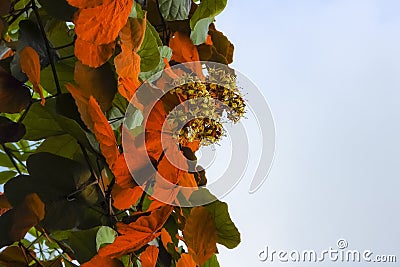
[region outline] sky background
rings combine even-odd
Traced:
[[[337,239],[345,238],[349,244],[347,249],[371,250],[376,254],[395,255],[400,262],[400,219],[398,206],[400,202],[400,31],[400,0],[304,0],[300,1],[274,0],[243,1],[231,0],[224,12],[217,17],[216,25],[235,45],[234,67],[254,81],[265,96],[273,112],[276,129],[276,155],[270,174],[261,188],[254,194],[248,194],[251,177],[245,177],[235,189],[223,200],[228,202],[231,215],[242,235],[242,242],[234,251],[219,247],[219,260],[222,266],[394,266],[399,263],[374,264],[334,263],[325,262],[319,264],[299,263],[259,262],[257,255],[267,244],[270,249],[281,250],[322,250],[336,247]]]

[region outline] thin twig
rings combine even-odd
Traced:
[[[15,160],[12,153],[8,148],[8,147],[5,146],[5,144],[2,144],[2,147],[5,152],[9,158],[15,168],[19,174],[20,175],[22,175],[22,173],[17,164],[15,161]]]
[[[18,244],[18,246],[21,248],[26,252],[28,256],[29,256],[34,260],[37,265],[41,267],[46,267],[44,266],[43,266],[41,262],[34,256],[31,253],[20,241]]]
[[[34,12],[37,19],[42,36],[45,42],[46,50],[49,58],[53,76],[57,91],[57,94],[61,94],[61,89],[56,70],[55,63],[53,56],[51,52],[51,48],[42,22],[36,5],[35,0],[31,0],[33,12]]]

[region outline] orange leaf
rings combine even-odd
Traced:
[[[41,100],[41,104],[44,105],[45,103],[45,99],[43,95],[42,89],[40,85],[40,60],[39,56],[36,51],[32,47],[28,46],[27,46],[20,51],[20,63],[22,71],[24,74],[25,72],[33,86],[34,91],[35,91],[40,94]]]
[[[128,18],[128,20],[124,27],[123,27],[119,33],[119,36],[122,43],[127,49],[136,52],[139,50],[144,39],[144,35],[146,28],[146,17],[143,18],[145,19],[135,18]]]
[[[65,84],[66,89],[70,92],[74,99],[79,112],[82,120],[88,128],[89,129],[93,132],[94,131],[94,127],[93,122],[91,118],[88,113],[88,100],[83,94],[83,90],[82,90],[78,87],[72,84]]]
[[[119,155],[119,151],[117,147],[117,143],[115,138],[114,133],[107,119],[96,101],[93,96],[90,96],[88,104],[88,113],[90,117],[93,122],[93,127],[94,133],[96,137],[100,144],[100,149],[102,153],[105,158],[107,163],[110,166],[111,170]]]
[[[182,254],[180,259],[178,261],[176,265],[176,267],[196,267],[196,263],[193,259],[192,256],[186,253],[185,253],[183,254]]]
[[[140,255],[140,259],[142,264],[142,267],[155,267],[157,262],[158,254],[159,249],[154,245],[147,247],[144,252]]]
[[[168,245],[169,243],[173,243],[172,239],[170,235],[166,229],[164,228],[162,228],[161,231],[161,240],[163,245],[165,249],[168,249]]]
[[[173,52],[172,58],[171,59],[175,61],[183,63],[184,62],[199,61],[199,55],[196,46],[191,42],[190,37],[184,34],[179,32],[175,32],[174,36],[171,39],[169,45]]]
[[[88,8],[92,8],[101,5],[107,4],[114,0],[67,0],[70,5],[81,9]]]
[[[126,23],[133,4],[133,0],[113,0],[93,8],[83,9],[80,10],[75,21],[75,31],[78,37],[89,42],[100,45],[101,44],[108,44],[114,41],[118,35],[119,32]]]
[[[207,210],[207,209],[201,206],[192,208],[184,228],[183,235],[186,243],[188,247],[189,253],[193,258],[198,265],[204,264],[213,254],[217,252],[216,241],[217,243],[217,233],[216,226],[214,220],[212,216]]]
[[[133,78],[138,79],[138,77],[140,70],[140,56],[135,52],[127,50],[128,49],[123,46],[122,47],[122,52],[118,55],[116,56],[114,60],[116,71],[120,77],[127,78]]]
[[[166,206],[154,211],[148,216],[143,216],[136,220],[136,221],[129,224],[117,223],[117,228],[118,232],[122,234],[115,239],[113,243],[101,248],[99,251],[99,255],[105,257],[117,258],[128,253],[131,253],[139,249],[159,235],[157,232],[164,224],[170,215],[173,209],[173,206]]]
[[[93,67],[98,67],[102,65],[110,59],[114,52],[115,46],[115,41],[107,44],[102,44],[98,45],[84,40],[78,37],[75,42],[74,52],[76,57],[84,64]]]
[[[208,34],[205,42],[206,45],[213,45],[213,41],[212,40],[211,35]]]
[[[123,189],[117,184],[115,184],[112,191],[113,202],[113,206],[118,209],[121,210],[128,209],[137,202],[142,195],[143,191],[141,187],[137,186],[133,188],[127,188]]]
[[[123,267],[124,265],[123,266],[122,262],[117,259],[112,259],[108,257],[102,257],[99,255],[95,255],[91,260],[81,265],[81,267]]]
[[[123,45],[121,45],[122,49],[121,53],[115,57],[114,62],[117,74],[119,75],[118,83],[118,89],[121,95],[129,101],[133,98],[136,91],[140,86],[141,82],[139,81],[140,65],[140,56],[135,52],[129,49]]]
[[[174,36],[171,39],[169,45],[173,52],[171,60],[173,60],[182,63],[187,62],[200,61],[199,53],[196,46],[191,41],[189,36],[179,32],[175,32]],[[202,68],[200,63],[195,63],[194,65],[190,65],[190,67],[195,74],[197,74],[201,78],[203,77],[202,72]]]
[[[122,188],[136,187],[136,184],[132,177],[127,165],[124,154],[120,154],[117,158],[116,162],[113,166],[112,171],[115,177],[116,181],[116,183]]]

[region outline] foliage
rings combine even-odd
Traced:
[[[195,187],[207,185],[204,171],[187,172],[174,167],[165,155],[173,157],[181,154],[192,161],[199,146],[216,142],[223,136],[221,115],[226,112],[230,120],[236,122],[244,114],[244,104],[239,92],[231,88],[231,76],[223,76],[227,81],[226,86],[219,87],[200,75],[201,65],[193,65],[193,76],[180,76],[178,72],[166,78],[158,72],[178,63],[198,61],[212,61],[228,65],[233,59],[233,45],[214,25],[213,20],[226,6],[227,0],[150,0],[144,1],[122,0],[3,0],[0,4],[0,31],[2,38],[0,49],[0,180],[5,192],[0,195],[0,266],[123,266],[127,267],[140,266],[219,266],[217,243],[233,249],[240,243],[240,234],[229,216],[227,204],[218,200],[205,205],[195,206],[199,191],[189,196],[173,190],[166,192],[175,201],[173,206],[154,199],[157,193],[165,193],[157,180],[160,176],[177,185]],[[143,155],[150,156],[158,173],[152,173],[148,186],[153,186],[152,191],[145,191],[133,179],[121,147],[122,121],[128,105],[140,85],[151,76],[158,78],[157,83],[187,80],[187,85],[179,86],[172,92],[173,97],[161,98],[152,111],[146,110],[149,104],[136,98],[135,120],[130,123],[135,126],[130,136],[135,157],[133,172],[138,175],[147,162],[141,161]],[[200,95],[221,101],[237,112],[233,114],[215,105],[211,110],[217,115],[213,120],[197,119],[182,127],[183,131],[169,136],[167,151],[161,147],[162,123],[176,104],[176,99],[193,100]],[[145,138],[146,148],[134,145],[139,138]],[[205,188],[201,190],[207,197],[214,198]],[[177,118],[186,114],[182,111],[172,115]],[[147,111],[148,122],[141,122]],[[181,203],[193,203],[194,207],[188,207]]]

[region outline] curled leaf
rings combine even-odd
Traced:
[[[108,165],[112,168],[117,159],[119,155],[119,151],[117,147],[117,143],[115,138],[114,133],[108,121],[94,97],[90,96],[88,104],[88,113],[93,123],[93,130],[96,137],[100,144],[100,149],[102,153],[105,158]]]

